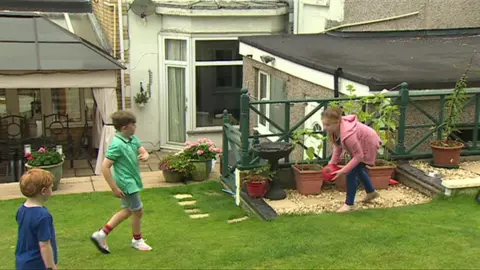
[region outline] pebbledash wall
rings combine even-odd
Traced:
[[[244,85],[248,87],[250,95],[257,99],[259,86],[259,76],[260,72],[275,76],[285,82],[288,99],[323,98],[333,98],[333,75],[324,73],[292,62],[275,55],[275,68],[270,64],[265,64],[261,62],[260,56],[271,54],[243,43],[240,43],[240,51],[244,58]],[[291,109],[290,121],[291,126],[306,116],[316,105],[310,106],[304,103],[296,103]],[[432,124],[432,122],[412,105],[409,104],[407,108],[407,125],[424,124]],[[439,111],[439,98],[415,98],[416,102],[427,112],[435,117],[438,117]],[[405,144],[407,149],[423,138],[430,130],[429,128],[417,128],[413,129],[407,129],[406,133]],[[340,93],[345,94],[347,85],[352,84],[357,90],[356,94],[359,96],[370,94],[369,88],[365,85],[341,78],[339,80],[339,87]],[[250,128],[252,133],[255,129],[261,134],[269,134],[270,132],[258,127],[258,118],[256,114],[251,111],[250,118]],[[474,122],[475,107],[474,103],[464,111],[461,122]],[[308,120],[301,128],[313,128],[315,124],[321,124],[320,115],[322,111],[319,111]],[[433,135],[431,138],[420,145],[415,151],[429,151],[430,148],[429,143],[434,139]],[[434,90],[446,90],[444,89],[431,89]],[[415,89],[408,89],[414,92]]]

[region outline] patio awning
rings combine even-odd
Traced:
[[[81,70],[85,71],[104,70],[114,70],[125,69],[125,67],[101,48],[70,32],[57,24],[38,14],[31,13],[25,14],[6,12],[8,13],[0,13],[0,50],[2,53],[0,57],[0,70],[7,71],[52,71]]]
[[[68,12],[75,13],[92,12],[92,5],[90,0],[2,0],[0,6],[0,10],[25,11],[57,12]]]

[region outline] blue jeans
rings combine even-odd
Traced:
[[[347,191],[346,204],[350,206],[354,205],[355,198],[358,187],[357,175],[363,185],[367,193],[370,193],[376,191],[372,184],[369,176],[366,171],[366,163],[359,163],[346,177]]]

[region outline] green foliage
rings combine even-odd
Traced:
[[[317,134],[313,129],[300,129],[293,132],[292,136],[293,140],[292,142],[296,145],[300,145],[300,143],[305,143],[305,141],[309,138],[311,138],[322,141],[326,139],[326,137],[321,134]],[[306,151],[307,159],[308,163],[312,163],[315,159],[315,155],[320,156],[320,154],[323,148],[323,143],[321,143],[316,146],[315,147],[311,146],[306,149]],[[300,157],[297,161],[301,159]]]
[[[35,151],[33,152],[29,154],[30,153],[25,154],[25,158],[27,159],[27,163],[28,165],[33,167],[48,166],[55,165],[60,163],[63,162],[64,157],[53,149],[49,149],[42,147]]]
[[[456,141],[449,141],[449,136],[454,132],[458,132],[457,125],[460,121],[463,113],[465,103],[468,101],[468,96],[465,89],[467,86],[468,76],[470,65],[458,80],[452,94],[448,96],[445,105],[446,117],[443,123],[436,128],[443,128],[442,138],[440,144],[445,147],[458,145]]]
[[[270,167],[272,167],[269,164],[249,170],[241,171],[244,175],[242,181],[245,182],[264,182],[272,180],[273,174],[271,171],[270,173]]]
[[[147,92],[143,91],[139,92],[134,96],[134,102],[137,104],[145,104],[149,101],[150,97],[148,96]]]
[[[392,100],[383,93],[379,93],[369,96],[362,97],[361,99],[357,99],[356,90],[353,85],[348,85],[347,87],[348,95],[347,93],[348,100],[344,101],[331,101],[328,106],[335,108],[341,106],[346,115],[357,115],[359,121],[366,123],[372,122],[372,127],[377,133],[382,140],[382,145],[385,160],[390,160],[391,156],[387,148],[389,146],[396,144],[396,139],[398,123],[398,117],[400,114],[399,107],[392,102]],[[347,163],[351,157],[345,152],[345,159]],[[367,110],[361,110],[365,106]]]
[[[174,154],[168,155],[161,160],[159,164],[159,169],[163,171],[174,172],[184,173],[186,175],[190,174],[193,170],[193,166],[189,158],[182,153],[178,153],[180,154]]]

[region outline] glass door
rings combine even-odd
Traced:
[[[188,40],[183,38],[165,37],[162,38],[163,50],[163,54],[164,84],[161,90],[164,98],[159,102],[163,109],[164,120],[161,126],[163,133],[163,140],[167,146],[169,145],[175,148],[185,143],[187,136],[187,120],[188,82]]]

